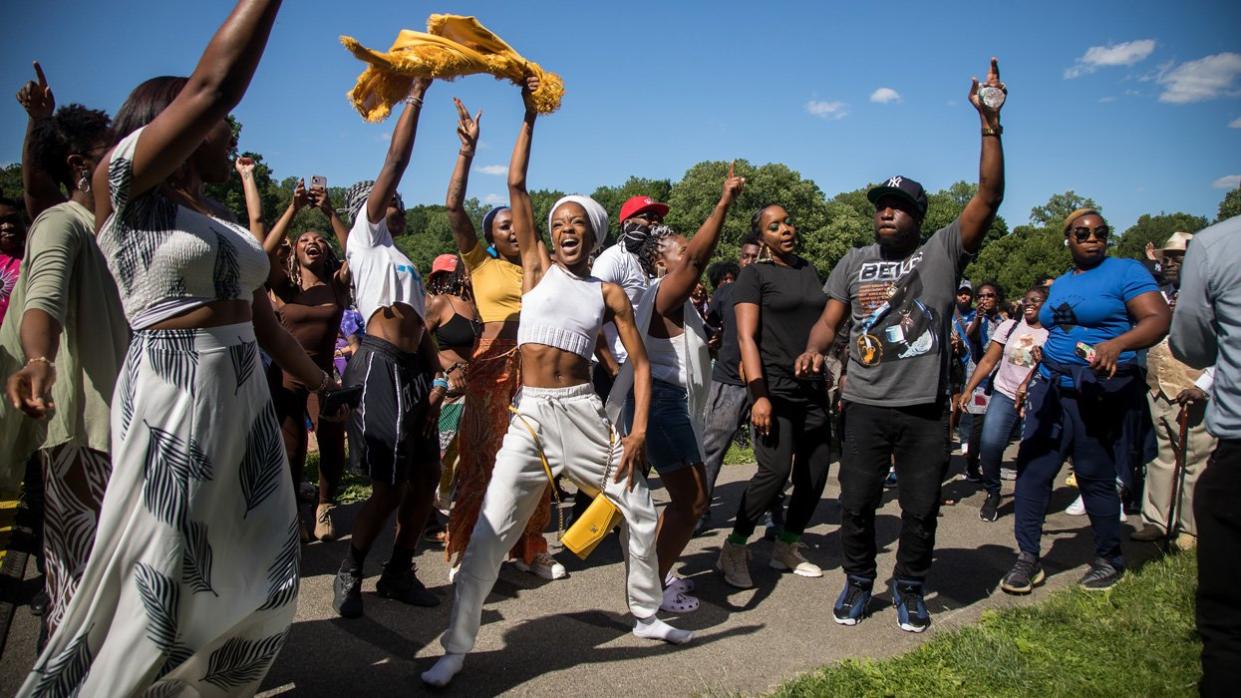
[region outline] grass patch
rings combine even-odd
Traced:
[[[348,504],[368,499],[371,493],[371,488],[369,480],[354,473],[346,466],[343,473],[336,501],[341,504]],[[306,459],[305,476],[308,482],[319,483],[319,471],[320,455],[318,451],[308,452]]]
[[[751,464],[756,462],[753,449],[748,446],[743,446],[734,442],[730,447],[725,456],[724,460],[724,464],[728,465]]]
[[[781,685],[775,696],[1092,696],[1196,696],[1200,672],[1201,642],[1195,631],[1193,592],[1196,586],[1196,555],[1188,552],[1154,560],[1107,593],[1092,593],[1074,589],[1055,592],[1044,602],[1032,607],[986,611],[977,625],[938,635],[913,652],[883,660],[850,659]]]

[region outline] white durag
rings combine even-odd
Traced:
[[[557,201],[550,210],[548,218],[548,231],[549,237],[552,225],[552,218],[559,207],[565,203],[572,202],[579,204],[585,209],[590,222],[594,238],[592,253],[597,255],[603,248],[607,237],[608,229],[608,214],[601,204],[589,196],[575,194],[563,197]]]

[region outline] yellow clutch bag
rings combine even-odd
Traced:
[[[594,499],[587,509],[569,528],[563,535],[561,541],[564,546],[582,559],[586,559],[598,545],[621,521],[622,515],[618,508],[608,500],[604,494],[600,493]]]
[[[598,545],[620,522],[623,516],[619,510],[602,492],[598,494],[584,512],[566,531],[563,524],[563,515],[553,475],[536,432],[516,409],[510,405],[510,412],[521,420],[539,450],[540,459],[548,478],[559,519],[558,528],[562,545],[584,560],[589,556]],[[606,470],[603,478],[607,478]]]

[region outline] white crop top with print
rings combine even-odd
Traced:
[[[177,204],[155,188],[135,197],[131,196],[134,154],[143,129],[138,129],[121,140],[114,150],[108,168],[109,194],[113,211],[102,227],[96,240],[117,283],[127,321],[134,330],[143,329],[207,303],[224,300],[249,300],[268,278],[269,260],[256,239],[245,228]]]
[[[577,277],[566,271],[557,264],[553,264],[534,288],[523,295],[517,341],[519,346],[528,343],[546,345],[580,355],[589,360],[594,352],[596,340],[603,322],[605,307],[602,290],[602,281],[594,277]]]
[[[412,307],[421,319],[424,315],[425,292],[421,278],[413,262],[395,245],[384,218],[377,223],[369,223],[365,206],[359,211],[349,234],[346,245],[346,254],[353,280],[356,305],[366,323],[378,309],[400,303]]]

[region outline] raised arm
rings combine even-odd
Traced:
[[[461,145],[449,185],[445,204],[452,232],[459,251],[464,254],[474,248],[477,243],[477,233],[464,207],[465,193],[467,189],[469,170],[475,153],[480,131],[481,109],[472,118],[460,99],[454,98],[459,118],[457,130]]]
[[[388,205],[397,190],[403,175],[410,161],[416,133],[417,124],[425,93],[431,82],[430,78],[416,78],[412,81],[409,94],[405,100],[406,105],[394,129],[386,159],[367,201],[366,212],[369,222],[376,223],[383,219]]]
[[[982,101],[979,93],[985,88],[999,89],[1007,96],[1007,88],[1000,80],[997,58],[992,57],[986,82],[981,87],[974,77],[968,98],[978,112],[981,123],[981,142],[980,171],[977,192],[966,205],[960,217],[960,224],[962,247],[969,253],[977,252],[995,217],[1004,195],[1004,166],[999,113],[1002,105],[992,108]]]
[[[519,130],[510,162],[508,180],[513,231],[516,237],[522,260],[523,274],[523,294],[534,287],[551,264],[550,257],[540,240],[535,226],[532,203],[527,187],[527,175],[533,132],[537,113],[527,105],[522,124]],[[522,94],[532,93],[539,86],[538,78],[530,77]]]
[[[52,118],[55,110],[55,99],[40,65],[36,60],[33,64],[37,80],[27,82],[17,93],[17,99],[28,114],[27,127],[23,143],[21,168],[24,203],[30,220],[34,220],[44,210],[64,202],[66,198],[55,179],[50,173],[35,165],[31,152],[34,130],[41,121]]]
[[[331,200],[329,192],[324,188],[312,187],[307,194],[309,204],[320,211],[328,220],[336,240],[343,254],[348,235],[349,229],[340,218]]]
[[[823,357],[835,341],[837,332],[849,311],[849,306],[843,302],[830,297],[820,317],[812,327],[804,353],[796,359],[794,368],[796,376],[803,377],[811,374],[821,374],[823,370]]]
[[[254,159],[240,155],[235,162],[235,167],[241,179],[248,217],[248,225],[252,234],[266,248],[266,233],[263,218],[261,195],[254,177]],[[275,250],[268,250],[269,254]]]
[[[281,2],[277,0],[238,0],[233,10],[209,43],[185,86],[169,106],[146,127],[135,152],[129,195],[135,197],[155,187],[178,169],[242,99],[260,60]],[[94,180],[97,220],[103,220],[111,211],[108,182],[108,166],[97,168]]]
[[[633,488],[637,474],[644,470],[645,454],[645,435],[648,423],[651,383],[650,365],[641,336],[637,328],[632,307],[621,286],[609,283],[603,283],[603,293],[606,307],[604,321],[615,323],[620,340],[628,355],[627,364],[633,367],[634,418],[628,434],[621,442],[623,451],[620,465],[616,471],[615,481],[620,482],[627,477],[629,489]]]
[[[309,202],[303,181],[299,179],[296,185],[288,207],[262,240],[265,252],[269,255],[273,255],[278,249],[282,240],[286,237],[289,227],[295,216]]]
[[[734,164],[730,163],[727,177],[724,183],[722,195],[710,215],[690,241],[680,263],[667,274],[659,287],[655,308],[656,312],[663,315],[679,310],[690,297],[705,268],[714,253],[729,208],[744,188],[745,179],[734,175]]]

